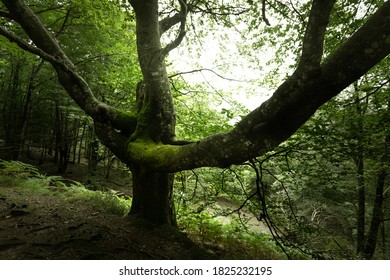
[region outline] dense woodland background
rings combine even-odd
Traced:
[[[180,230],[196,233],[196,238],[218,243],[218,235],[225,231],[232,235],[230,242],[234,242],[234,232],[247,233],[247,238],[256,245],[256,239],[272,236],[277,248],[292,258],[319,258],[352,259],[359,258],[390,259],[390,153],[390,107],[389,76],[390,62],[388,57],[355,82],[341,94],[327,103],[287,141],[271,152],[240,165],[234,165],[224,169],[203,168],[175,173],[174,194]],[[127,188],[131,197],[131,184],[124,186],[126,180],[114,176],[131,176],[129,171],[95,136],[92,119],[79,109],[59,85],[56,75],[49,64],[40,58],[26,52],[0,35],[0,158],[6,161],[24,161],[42,168],[43,172],[69,177],[77,170],[84,170],[78,179],[90,189],[104,191],[119,185],[120,189]],[[60,42],[62,47],[101,101],[125,111],[136,107],[135,91],[141,76],[136,53],[134,16],[130,9],[123,10],[104,1],[28,1]],[[190,81],[189,75],[181,74],[168,59],[169,74],[177,112],[177,133],[180,139],[200,139],[213,133],[227,131],[240,117],[249,111],[234,92],[205,83]],[[268,72],[261,81],[261,87],[273,89],[296,64],[293,47],[298,45],[301,28],[300,17],[307,17],[308,5],[297,5],[296,9],[285,1],[275,1],[275,6],[268,7],[267,12],[271,25],[262,24],[267,39],[256,38],[254,31],[260,23],[247,20],[249,28],[243,36],[252,36],[252,42],[246,46],[238,45],[233,48],[254,65],[261,64],[260,47],[275,48],[275,56],[268,64]],[[337,1],[324,51],[328,53],[336,46],[338,37],[350,35],[383,1]],[[196,28],[178,53],[196,57],[200,48],[207,48],[205,29]],[[214,20],[212,14],[204,23],[219,36],[220,26],[232,27],[246,16],[236,11]],[[0,24],[23,36],[22,32],[16,25],[8,26],[1,17]],[[225,72],[218,68],[213,69],[228,77],[235,77],[225,65]],[[247,88],[258,87],[260,82],[247,81]],[[230,81],[217,77],[225,83]],[[228,42],[223,48],[229,49]],[[195,45],[198,39],[201,46]],[[219,61],[221,65],[229,62]]]

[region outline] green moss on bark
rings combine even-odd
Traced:
[[[115,115],[112,117],[112,121],[113,127],[119,130],[124,134],[128,136],[135,131],[137,124],[137,120],[136,115],[128,112],[124,112],[118,109],[114,108],[112,108],[113,111]]]
[[[130,159],[137,162],[141,162],[147,166],[153,169],[161,169],[162,165],[166,163],[168,158],[173,158],[178,157],[178,154],[181,147],[173,145],[167,145],[160,143],[155,144],[152,140],[139,138],[135,141],[129,143],[128,148],[128,152]]]

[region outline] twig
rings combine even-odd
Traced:
[[[300,18],[301,22],[305,24],[305,21],[302,15],[296,8],[291,0],[290,1],[290,3],[293,10],[298,16]]]
[[[205,68],[200,68],[202,69],[198,69],[187,71],[181,72],[170,75],[169,78],[172,78],[180,75],[191,74],[204,71],[208,71],[214,74],[220,78],[225,80],[237,82],[246,82],[242,80],[239,80],[231,78],[227,78],[219,74],[215,71],[211,69]]]
[[[266,16],[266,0],[263,0],[262,3],[262,16],[263,20],[266,24],[267,26],[271,26],[270,22],[269,21]]]

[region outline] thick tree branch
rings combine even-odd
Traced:
[[[57,42],[40,21],[38,17],[34,13],[24,2],[25,1],[17,0],[13,1],[9,0],[1,0],[6,7],[12,16],[15,21],[18,22],[38,48],[42,49],[45,52],[53,56],[63,60],[69,67],[73,68],[72,64],[63,52],[59,46]]]
[[[132,139],[141,137],[146,138],[150,138],[157,142],[161,141],[168,144],[174,140],[175,118],[175,112],[173,102],[173,98],[170,89],[169,79],[168,81],[164,58],[166,54],[162,48],[160,39],[159,9],[158,0],[151,0],[145,1],[133,0],[131,3],[135,11],[136,17],[136,27],[137,47],[139,62],[143,77],[143,89],[137,96],[137,101],[139,110],[138,119],[140,120],[137,126],[137,130],[133,135]]]
[[[325,30],[333,1],[315,0],[305,36],[301,62],[296,72],[277,89],[271,98],[244,118],[229,132],[212,135],[198,142],[182,146],[157,144],[148,138],[138,138],[123,147],[127,137],[132,131],[131,127],[136,124],[135,118],[115,110],[96,100],[88,86],[77,73],[73,65],[47,30],[32,11],[20,0],[2,0],[12,15],[33,41],[36,46],[31,46],[32,50],[46,57],[57,72],[60,82],[80,107],[94,118],[97,132],[104,143],[125,161],[149,167],[157,171],[172,172],[206,166],[224,167],[240,163],[270,151],[293,134],[323,104],[359,78],[390,53],[390,2],[386,2],[353,36],[321,63],[323,52],[322,48]],[[145,79],[149,87],[149,97],[158,98],[162,92],[168,92],[165,78],[162,83],[156,83],[158,70],[162,64],[154,62],[153,57],[161,48],[159,40],[159,26],[157,16],[157,0],[146,1],[132,0],[131,3],[136,10],[137,20],[150,24],[145,27],[137,22],[137,43],[142,52],[139,56]],[[156,125],[151,121],[163,114],[172,115],[166,108],[165,98],[157,100],[153,106],[165,109],[159,111],[146,122],[145,129],[149,129],[149,124]],[[322,69],[315,75],[303,75],[316,67]],[[163,119],[161,122],[165,127],[167,123],[172,126],[172,121]],[[125,136],[117,132],[114,128],[122,130],[122,123]],[[151,26],[149,17],[155,17]],[[27,43],[21,44],[26,48],[30,48]],[[167,77],[164,70],[163,77]],[[166,138],[172,138],[170,134]]]
[[[180,13],[176,13],[176,14],[170,17],[165,18],[160,21],[160,36],[167,31],[172,27],[177,24],[181,22],[181,17],[182,17]]]
[[[59,60],[56,58],[46,53],[40,49],[28,43],[24,40],[12,32],[8,31],[8,30],[1,26],[0,27],[0,35],[4,36],[6,38],[11,42],[15,43],[21,48],[26,51],[39,56],[45,60],[55,64],[61,64]]]
[[[314,0],[312,6],[310,14],[303,41],[302,54],[298,66],[298,71],[311,71],[316,70],[319,68],[323,54],[323,48],[325,33],[327,26],[329,22],[330,15],[335,2],[335,0]]]

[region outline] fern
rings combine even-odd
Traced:
[[[18,161],[8,161],[0,160],[0,174],[16,177],[24,178],[29,177],[40,177],[42,176],[39,171],[35,166]]]

